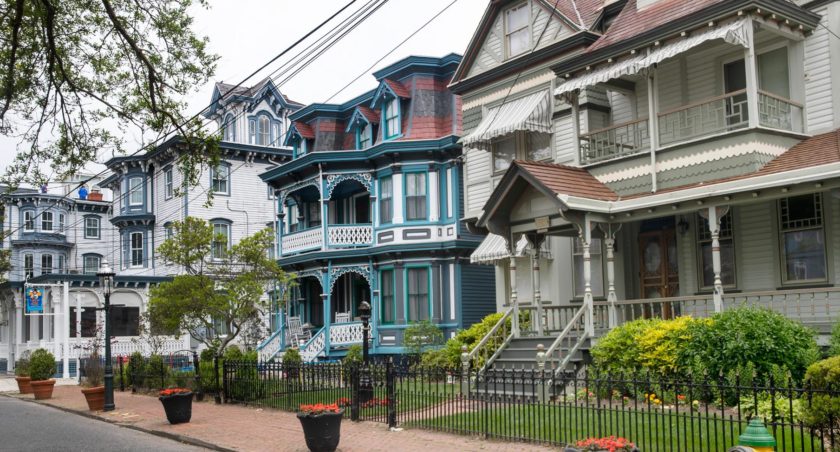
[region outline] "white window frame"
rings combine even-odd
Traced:
[[[231,171],[229,166],[225,164],[221,164],[215,168],[211,168],[211,181],[210,179],[212,194],[230,195],[231,191],[230,176]],[[225,190],[217,190],[217,180],[220,189],[223,182]],[[217,176],[224,172],[224,177],[220,178]]]
[[[236,127],[235,116],[229,113],[225,117],[223,120],[223,124],[224,136],[225,141],[234,142],[236,141]]]
[[[394,98],[387,100],[385,105],[384,112],[385,126],[384,135],[385,139],[392,139],[398,136],[401,132],[401,112],[400,97],[394,97]],[[392,121],[395,126],[393,131],[391,125]]]
[[[99,217],[93,216],[85,217],[84,226],[84,238],[89,239],[101,239],[101,221]],[[91,229],[95,229],[95,236],[89,233]],[[92,225],[89,223],[92,219],[96,223]]]
[[[34,254],[30,253],[26,253],[23,258],[24,266],[24,281],[34,276]]]
[[[360,150],[368,148],[372,145],[372,126],[370,123],[366,123],[362,126],[358,128],[358,137],[357,148]]]
[[[168,167],[164,172],[164,196],[166,200],[171,199],[174,195],[174,175],[172,167]]]
[[[427,221],[429,217],[429,180],[428,173],[424,172],[408,172],[404,174],[404,182],[405,186],[404,190],[405,196],[404,208],[406,221]],[[416,201],[416,198],[422,198],[424,215],[415,217],[409,217],[409,205],[410,201]],[[414,194],[409,193],[409,185],[408,181],[412,178],[417,178],[415,182],[415,188],[417,188],[417,182],[422,181],[423,187],[422,194],[418,192]]]
[[[129,247],[129,268],[141,268],[144,266],[145,252],[145,248],[144,239],[145,233],[136,231],[129,233],[129,239],[128,243]],[[135,236],[139,236],[140,240],[140,244],[139,248],[135,246],[134,240]],[[135,265],[135,252],[139,252],[139,263]]]
[[[54,256],[51,254],[41,254],[41,274],[44,275],[53,273],[54,265]],[[49,265],[46,264],[48,261]]]
[[[33,210],[24,210],[23,213],[23,232],[35,232],[36,228],[35,227],[35,215]]]
[[[43,211],[41,214],[41,232],[54,232],[53,212],[49,211]]]
[[[128,205],[133,207],[134,206],[142,206],[144,198],[143,177],[141,176],[133,176],[128,178],[127,189]]]
[[[64,213],[58,213],[57,216],[58,221],[57,224],[57,232],[63,234],[65,233],[66,217]]]
[[[394,212],[394,202],[393,198],[394,192],[394,181],[393,176],[389,175],[380,179],[379,208],[380,224],[390,224],[393,222]],[[385,200],[389,202],[388,209],[390,214],[386,217],[381,213],[383,212],[382,205]],[[383,187],[384,187],[386,180],[390,189],[386,191]]]
[[[84,255],[83,258],[83,273],[89,275],[96,274],[101,264],[101,256],[95,255]],[[88,262],[89,258],[95,260],[95,265],[92,269],[88,266]]]
[[[267,146],[271,145],[271,118],[264,114],[262,114],[257,116],[257,145]]]
[[[66,272],[66,260],[65,255],[61,254],[57,254],[57,264],[56,268],[59,274],[65,274]]]
[[[513,58],[526,53],[529,51],[532,45],[531,20],[531,9],[529,0],[524,2],[514,5],[506,9],[503,16],[504,36],[504,42],[505,54],[507,59]],[[526,21],[524,26],[513,30],[509,29],[509,17],[512,12],[525,7],[528,13],[528,18]],[[521,51],[515,54],[511,53],[510,43],[510,39],[512,35],[523,31],[523,29],[528,36],[528,45]]]
[[[211,258],[214,260],[224,260],[227,258],[226,253],[230,250],[231,242],[231,223],[221,221],[211,222],[211,224],[213,231],[213,240],[211,244]],[[224,250],[219,249],[221,242],[216,240],[217,234],[223,234],[226,238],[226,242],[224,245]],[[220,231],[216,229],[224,229],[224,232]]]

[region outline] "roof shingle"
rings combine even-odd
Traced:
[[[586,169],[558,164],[516,160],[514,164],[531,175],[555,193],[606,201],[614,201],[618,199],[618,195],[589,173]]]
[[[300,121],[296,121],[292,123],[294,127],[302,138],[309,139],[315,139],[315,134],[312,128],[307,124]]]

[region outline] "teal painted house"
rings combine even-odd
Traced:
[[[286,271],[297,273],[298,284],[272,314],[272,335],[259,347],[262,358],[270,358],[290,346],[298,346],[306,361],[342,356],[350,345],[363,342],[358,307],[363,300],[372,304],[372,354],[403,354],[403,333],[410,323],[427,320],[439,326],[447,337],[495,310],[493,268],[470,264],[469,257],[483,237],[469,233],[459,221],[463,216],[460,99],[446,87],[462,57],[452,54],[440,58],[408,57],[374,73],[378,87],[342,104],[312,104],[293,114],[286,144],[294,149],[293,160],[260,175],[275,192],[277,200],[277,258]]]

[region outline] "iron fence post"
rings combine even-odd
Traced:
[[[229,387],[228,368],[227,370],[228,365],[227,361],[223,360],[222,363],[222,371],[223,375],[222,376],[223,386],[222,397],[223,403],[229,403]]]
[[[386,385],[388,414],[387,415],[388,424],[389,428],[395,428],[397,425],[396,400],[395,391],[395,373],[392,358],[389,357],[386,363]]]
[[[194,349],[192,352],[193,356],[194,374],[196,393],[196,400],[203,401],[204,397],[204,393],[201,382],[200,371],[200,363],[198,354]]]
[[[221,387],[219,369],[219,357],[214,355],[214,379],[215,383],[214,387],[215,391],[214,400],[216,404],[222,404],[221,393]]]
[[[350,366],[351,378],[351,420],[356,421],[360,420],[360,377],[359,366],[352,365]]]
[[[118,361],[120,376],[120,391],[123,392],[125,391],[125,377],[123,361],[123,357],[119,355],[118,360]]]

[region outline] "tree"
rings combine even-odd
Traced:
[[[213,246],[227,245],[227,238],[221,235],[214,235],[212,225],[201,219],[189,217],[183,221],[173,223],[173,236],[160,245],[158,252],[162,258],[183,269],[183,273],[152,289],[149,305],[150,321],[158,327],[167,331],[185,331],[215,351],[219,357],[231,342],[259,322],[262,313],[268,306],[264,296],[266,292],[279,287],[281,293],[287,293],[293,278],[284,272],[275,261],[269,258],[268,251],[273,243],[272,231],[265,229],[241,240],[225,251],[221,259],[213,259],[212,254]],[[224,336],[206,333],[215,330],[217,325],[221,325],[228,333]]]
[[[182,112],[187,107],[183,97],[196,87],[204,84],[213,74],[218,57],[207,51],[208,38],[197,36],[191,29],[193,20],[188,11],[195,4],[207,8],[206,0],[8,0],[0,4],[0,133],[20,138],[21,144],[15,162],[6,169],[5,181],[13,187],[24,181],[39,186],[48,179],[39,169],[39,163],[50,162],[53,172],[60,175],[71,175],[96,158],[98,150],[110,148],[124,153],[125,140],[110,131],[117,127],[122,133],[133,127],[155,139],[173,131],[182,136],[190,148],[179,157],[179,163],[190,184],[196,185],[203,162],[218,163],[218,142],[209,138],[198,120],[187,121]]]

